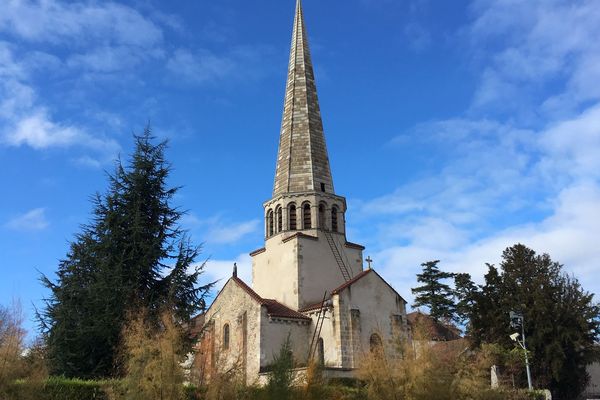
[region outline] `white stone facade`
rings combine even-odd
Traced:
[[[252,252],[252,289],[234,275],[225,285],[206,313],[201,316],[203,327],[200,333],[193,373],[197,380],[205,381],[218,372],[233,369],[242,374],[247,383],[259,382],[288,337],[291,341],[294,358],[299,366],[305,366],[311,357],[324,364],[325,370],[332,376],[352,376],[364,354],[369,352],[374,342],[389,347],[393,341],[407,334],[406,301],[374,270],[363,268],[363,247],[346,240],[346,200],[334,192],[327,153],[300,1],[298,0],[294,27],[283,120],[277,164],[273,198],[265,203],[265,247]]]

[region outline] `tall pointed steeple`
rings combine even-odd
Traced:
[[[326,146],[313,69],[304,21],[301,0],[297,1],[286,90],[273,196],[289,193],[309,192],[313,191],[330,193],[334,193],[333,183]]]

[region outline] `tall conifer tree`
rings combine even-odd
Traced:
[[[424,306],[428,307],[430,316],[437,320],[442,320],[449,322],[454,319],[455,309],[453,298],[453,293],[449,285],[443,282],[444,280],[452,278],[454,274],[441,271],[437,265],[439,260],[422,263],[423,270],[421,274],[417,274],[417,280],[424,285],[411,289],[412,293],[416,295],[415,300],[412,306],[414,308]]]
[[[587,381],[586,366],[598,357],[597,343],[600,338],[600,307],[593,301],[593,295],[583,290],[577,279],[564,273],[561,264],[553,261],[548,254],[539,255],[520,243],[504,250],[500,270],[489,264],[484,285],[475,293],[470,315],[470,335],[474,343],[497,343],[508,349],[516,346],[508,336],[516,331],[510,326],[509,311],[517,311],[523,313],[527,347],[532,354],[530,359],[534,386],[551,389],[554,397],[562,399],[576,398],[584,388]]]
[[[134,136],[135,150],[127,166],[118,159],[114,174],[109,176],[109,188],[105,196],[95,195],[92,221],[82,227],[82,232],[76,236],[65,259],[60,262],[56,283],[44,276],[41,280],[51,292],[40,320],[45,329],[48,349],[53,373],[85,378],[116,376],[122,372],[118,352],[121,332],[128,312],[134,313],[137,308],[149,310],[149,318],[158,323],[158,315],[166,308],[182,323],[188,322],[193,313],[205,307],[204,297],[212,285],[197,286],[203,264],[194,270],[192,266],[199,253],[199,247],[193,245],[178,224],[183,212],[170,204],[178,188],[166,185],[171,167],[164,158],[166,142],[155,143],[148,127],[142,136]]]

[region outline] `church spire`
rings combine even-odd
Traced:
[[[333,185],[324,135],[313,70],[303,15],[301,0],[297,0],[289,66],[278,155],[273,195],[276,196],[287,193],[308,192],[313,191],[334,193]]]

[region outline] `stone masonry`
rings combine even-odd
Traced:
[[[313,69],[304,22],[303,11],[300,1],[298,0],[294,26],[287,83],[274,187],[273,198],[280,194],[289,193],[316,191],[330,193],[334,193],[333,184],[323,130],[322,122]]]

